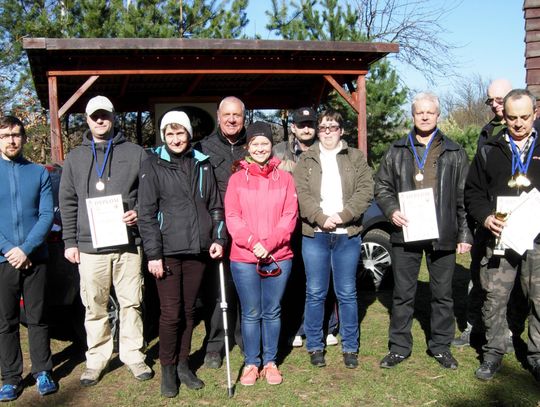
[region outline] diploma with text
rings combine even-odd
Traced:
[[[95,198],[90,198],[86,199],[87,209],[91,232],[93,247],[98,248],[125,245],[129,243],[126,224],[122,220],[124,212],[122,197],[119,193],[118,195],[114,195]]]
[[[439,239],[438,228],[433,191],[432,187],[399,193],[400,210],[408,221],[408,225],[403,227],[404,241],[406,242]]]

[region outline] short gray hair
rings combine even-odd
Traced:
[[[526,89],[512,89],[504,98],[503,105],[506,110],[507,101],[508,102],[511,98],[511,100],[515,100],[520,99],[523,97],[529,97],[531,101],[534,112],[536,110],[537,102],[536,96]]]
[[[428,92],[423,92],[416,94],[413,99],[411,106],[411,113],[414,114],[415,110],[415,104],[423,100],[427,100],[434,103],[436,107],[437,111],[437,113],[440,113],[440,104],[438,96],[437,97],[434,93]]]

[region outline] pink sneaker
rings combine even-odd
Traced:
[[[273,385],[277,385],[282,383],[283,379],[281,374],[274,362],[268,362],[264,367],[261,373],[261,377],[265,377],[268,384]]]
[[[254,385],[256,381],[259,376],[258,369],[258,367],[254,365],[246,365],[243,370],[242,375],[240,379],[240,383],[245,386],[250,386]]]

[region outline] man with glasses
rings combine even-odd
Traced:
[[[477,150],[479,150],[486,142],[489,138],[498,134],[505,126],[503,114],[503,99],[512,89],[512,85],[509,80],[501,78],[494,80],[489,84],[487,91],[487,97],[485,104],[490,107],[495,116],[481,129],[477,144]]]
[[[28,338],[31,362],[31,372],[36,381],[38,393],[44,395],[56,392],[58,387],[51,377],[53,365],[51,355],[48,327],[44,319],[45,292],[47,272],[46,267],[47,254],[46,239],[53,221],[53,201],[51,181],[47,170],[42,166],[31,163],[23,157],[23,146],[28,142],[23,124],[18,118],[10,116],[0,118],[0,195],[0,206],[3,212],[0,218],[0,368],[3,384],[0,390],[0,401],[9,401],[17,399],[23,388],[23,360],[20,343],[19,331],[20,300],[23,296],[28,325]]]
[[[63,238],[65,245],[65,256],[71,263],[78,264],[81,300],[85,307],[85,326],[87,339],[86,368],[79,379],[82,386],[92,386],[97,384],[111,359],[113,351],[113,339],[108,319],[108,304],[110,292],[113,286],[120,308],[119,357],[136,379],[141,381],[151,379],[154,372],[145,364],[142,312],[143,285],[141,241],[137,228],[137,211],[138,175],[142,162],[147,156],[143,148],[128,141],[124,135],[114,130],[114,108],[112,102],[104,96],[97,96],[89,100],[85,110],[89,130],[84,134],[82,144],[70,152],[66,158],[61,178],[59,198],[63,227]],[[124,207],[122,222],[127,226],[128,244],[115,246],[95,247],[92,237],[90,221],[87,209],[87,199],[104,197],[120,194]]]
[[[291,127],[291,131],[294,137],[290,140],[285,140],[273,147],[273,155],[280,159],[281,163],[279,168],[289,172],[292,172],[301,154],[306,151],[309,147],[315,143],[316,126],[317,116],[314,110],[308,107],[304,107],[294,111],[292,116],[293,120]]]
[[[420,93],[412,101],[412,114],[414,127],[408,135],[393,143],[382,159],[376,178],[375,197],[381,209],[395,227],[391,235],[392,249],[392,264],[394,272],[394,284],[393,301],[389,331],[389,352],[380,362],[380,368],[393,368],[411,355],[413,342],[411,332],[418,275],[424,252],[430,278],[431,302],[430,332],[428,336],[428,353],[444,368],[457,369],[458,363],[449,350],[455,331],[452,291],[452,280],[456,259],[456,253],[465,253],[471,249],[472,237],[467,225],[463,196],[464,184],[468,169],[468,158],[463,148],[445,136],[437,126],[440,110],[437,96],[430,93]],[[434,207],[437,223],[438,238],[426,240],[405,241],[403,228],[408,226],[407,214],[401,211],[399,193],[417,190],[433,194]]]

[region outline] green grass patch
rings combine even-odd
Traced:
[[[474,373],[479,364],[478,355],[473,348],[452,349],[460,365],[456,371],[445,370],[433,359],[426,354],[426,336],[419,321],[425,321],[429,312],[429,294],[427,270],[423,266],[419,282],[415,319],[413,326],[414,346],[412,356],[394,369],[379,369],[379,361],[387,352],[387,334],[391,301],[391,291],[378,292],[359,291],[361,318],[361,349],[358,369],[352,370],[344,368],[339,345],[327,349],[327,368],[311,367],[305,348],[289,349],[280,367],[284,377],[283,385],[271,386],[260,380],[253,387],[244,387],[236,383],[234,398],[228,398],[225,366],[215,371],[199,366],[197,374],[207,384],[203,390],[193,391],[181,386],[179,396],[173,399],[165,399],[160,396],[160,370],[157,355],[157,338],[150,343],[147,353],[156,375],[154,379],[146,382],[137,382],[115,357],[110,370],[96,387],[80,388],[79,377],[84,367],[81,352],[71,352],[68,342],[52,341],[55,358],[55,376],[60,379],[60,392],[41,399],[33,388],[25,388],[18,405],[85,406],[227,406],[453,406],[540,406],[540,386],[511,353],[505,357],[502,369],[490,383],[476,380]],[[457,316],[464,311],[463,303],[467,285],[469,256],[460,256],[454,280]],[[205,328],[200,324],[196,329],[192,348],[195,360],[202,360],[200,349]],[[242,366],[242,356],[236,346],[231,353],[232,378],[235,382]],[[26,344],[26,330],[22,329],[22,336],[26,365],[25,372],[29,371],[29,357]]]

